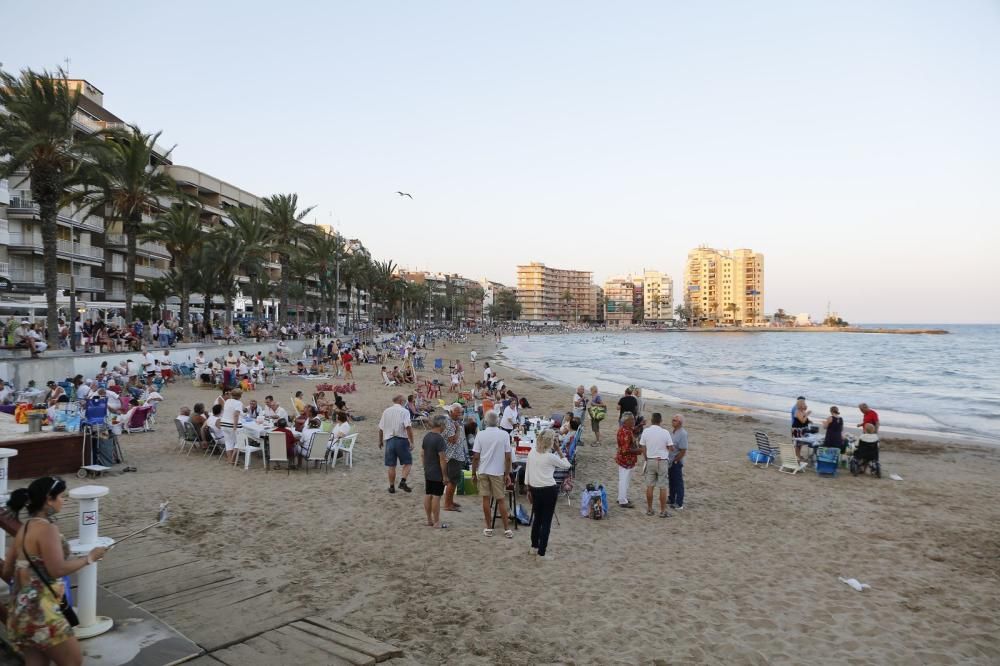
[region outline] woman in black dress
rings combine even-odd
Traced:
[[[824,425],[825,430],[824,447],[838,448],[843,453],[846,448],[846,444],[844,440],[843,433],[844,423],[837,406],[830,406],[830,416],[825,420]]]

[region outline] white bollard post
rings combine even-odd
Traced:
[[[109,493],[108,487],[96,486],[83,486],[69,491],[70,497],[79,501],[79,538],[69,541],[71,552],[78,556],[85,556],[95,547],[108,547],[114,543],[113,539],[98,536],[99,520],[98,500]],[[77,575],[77,591],[76,606],[80,623],[75,629],[76,638],[84,639],[103,634],[113,627],[113,619],[96,615],[97,575],[97,562],[82,568]]]
[[[9,498],[8,487],[8,482],[9,458],[16,456],[18,453],[17,449],[0,448],[0,504],[5,505]],[[6,532],[0,528],[0,553],[6,553]]]

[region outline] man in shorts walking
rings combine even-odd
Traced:
[[[449,418],[443,415],[436,415],[431,421],[431,431],[424,436],[422,443],[423,461],[425,484],[424,509],[428,526],[443,528],[448,527],[440,521],[441,496],[444,492],[444,471],[446,467],[446,458],[445,454],[446,444],[442,433]]]
[[[412,466],[413,435],[409,411],[405,407],[405,398],[402,394],[398,394],[392,399],[393,404],[384,411],[379,422],[379,446],[380,450],[384,449],[384,458],[389,484],[388,492],[393,495],[396,491],[395,482],[397,464],[402,466],[402,477],[398,487],[405,492],[412,492],[412,488],[406,483]]]
[[[492,537],[494,533],[492,526],[491,499],[497,502],[506,538],[513,538],[513,532],[509,527],[509,517],[506,502],[506,489],[510,478],[512,453],[510,435],[498,427],[499,420],[496,412],[488,412],[483,421],[484,429],[477,434],[473,449],[472,478],[478,485],[479,493],[482,497],[482,504],[485,523],[484,536]]]
[[[647,516],[654,516],[653,505],[654,488],[659,488],[659,500],[660,516],[665,518],[671,516],[667,511],[667,492],[669,481],[669,465],[670,453],[674,447],[670,432],[662,427],[662,415],[655,411],[651,417],[651,425],[643,430],[640,440],[640,444],[645,460],[645,466],[643,474],[646,486],[646,492]]]

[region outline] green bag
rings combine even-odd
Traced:
[[[603,405],[592,405],[588,410],[591,420],[598,422],[602,421],[606,417],[607,411],[606,407]]]

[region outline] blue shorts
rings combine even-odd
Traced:
[[[386,467],[394,467],[397,465],[412,465],[412,456],[409,447],[409,440],[404,437],[391,437],[386,441],[384,449],[384,459]]]

